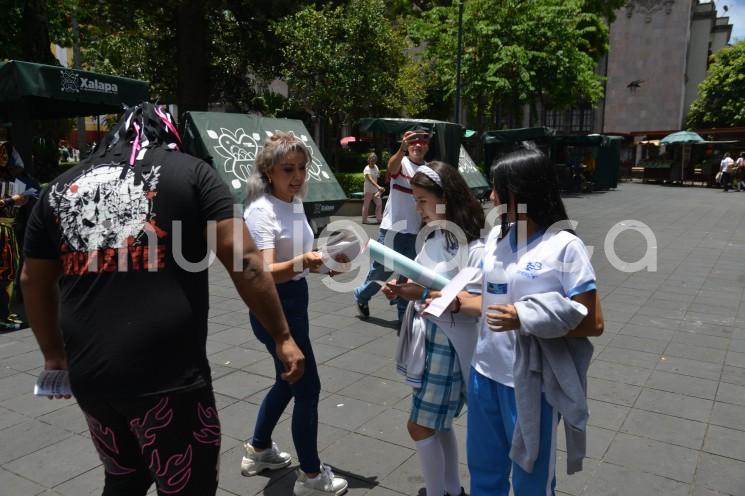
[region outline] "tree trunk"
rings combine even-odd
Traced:
[[[529,113],[529,127],[536,127],[539,121],[538,116],[538,109],[537,104],[535,100],[531,100],[530,104]]]
[[[483,132],[485,128],[485,117],[486,101],[486,97],[482,92],[477,96],[476,103],[476,118],[477,128],[479,132]]]
[[[177,102],[180,117],[189,110],[207,111],[209,99],[209,80],[208,76],[209,60],[207,9],[206,3],[199,0],[182,0],[179,5],[176,16],[177,68]]]
[[[27,0],[23,10],[22,25],[22,29],[19,36],[24,60],[44,64],[57,65],[57,61],[51,51],[47,10],[47,4],[46,0]]]
[[[502,106],[501,99],[496,96],[496,93],[493,98],[492,107],[493,105],[493,116],[492,114],[493,121],[491,124],[494,129],[502,129]]]

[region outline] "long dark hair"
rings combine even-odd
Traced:
[[[442,184],[442,188],[426,175],[422,173],[416,173],[411,180],[411,184],[422,188],[446,200],[448,206],[445,211],[446,220],[454,223],[462,229],[468,242],[479,239],[485,222],[485,215],[480,203],[476,198],[456,168],[446,163],[438,161],[434,161],[427,164],[439,177]],[[449,245],[456,245],[457,241],[452,233],[446,231],[446,236]]]
[[[534,148],[527,148],[512,152],[496,160],[491,168],[491,181],[493,189],[502,203],[509,205],[511,196],[514,200],[515,207],[520,204],[525,204],[527,208],[527,216],[542,228],[547,228],[560,221],[568,220],[568,216],[560,194],[556,169],[545,154]],[[501,217],[502,229],[502,236],[506,235],[509,228],[508,214],[504,213]]]

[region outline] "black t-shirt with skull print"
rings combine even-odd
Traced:
[[[50,183],[43,193],[30,218],[24,248],[26,258],[59,259],[62,265],[60,322],[67,356],[72,388],[75,396],[132,397],[200,387],[210,382],[210,372],[205,350],[209,299],[207,267],[209,256],[206,234],[215,221],[240,216],[228,188],[208,164],[191,156],[162,148],[147,151],[141,163],[141,171],[107,157],[76,166]]]

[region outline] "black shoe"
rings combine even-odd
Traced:
[[[357,302],[357,305],[358,311],[360,315],[363,320],[367,320],[368,319],[370,314],[369,307],[367,303],[363,303]]]
[[[462,486],[460,492],[458,496],[467,496],[463,487]],[[450,496],[449,493],[445,493],[445,496]]]

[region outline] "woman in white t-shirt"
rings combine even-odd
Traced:
[[[284,369],[276,354],[275,347],[267,332],[251,312],[250,319],[254,334],[266,347],[274,359],[276,374],[275,382],[266,395],[260,407],[252,438],[245,443],[241,471],[244,476],[252,476],[264,470],[279,469],[291,464],[291,455],[282,452],[272,440],[272,432],[293,397],[292,434],[300,465],[294,489],[294,495],[340,495],[347,489],[347,483],[344,479],[335,477],[328,466],[321,464],[317,450],[318,404],[321,386],[309,335],[307,272],[318,272],[322,265],[321,253],[312,250],[313,234],[305,216],[302,199],[306,189],[306,168],[311,158],[304,144],[292,134],[278,132],[272,135],[258,154],[253,172],[248,181],[244,219],[257,246],[264,256],[265,269],[272,273],[291,335],[305,356],[305,370],[303,376],[292,385],[282,379]]]
[[[381,195],[386,189],[378,184],[378,180],[380,175],[380,171],[377,165],[377,155],[374,153],[369,153],[367,160],[368,162],[363,171],[364,179],[364,194],[362,210],[362,224],[368,224],[367,220],[370,202],[373,201],[375,208],[375,216],[378,223],[380,223],[382,218],[382,204]]]
[[[460,482],[457,443],[452,426],[454,418],[458,416],[465,402],[468,369],[477,337],[476,325],[477,317],[460,314],[457,308],[438,318],[422,315],[422,306],[430,290],[412,282],[398,283],[394,279],[382,290],[390,299],[396,296],[414,303],[414,318],[400,330],[410,335],[401,337],[413,343],[423,343],[423,350],[411,345],[406,360],[412,370],[400,366],[399,370],[414,388],[407,428],[418,452],[427,494],[457,496],[463,493]],[[478,267],[482,256],[483,242],[480,237],[484,219],[483,209],[456,168],[445,163],[436,161],[419,167],[410,182],[417,210],[425,226],[420,232],[428,237],[414,260],[448,278],[454,277],[464,267]],[[481,292],[479,277],[466,289],[475,293]]]
[[[493,228],[485,243],[482,269],[488,274],[496,261],[502,262],[507,278],[507,296],[512,303],[526,296],[554,292],[586,306],[587,314],[577,327],[560,339],[601,335],[603,331],[603,318],[593,269],[583,243],[566,225],[568,217],[559,193],[558,183],[553,165],[539,150],[521,150],[502,157],[492,168],[492,199],[496,207],[502,207],[501,224]],[[539,435],[538,450],[532,472],[527,472],[509,458],[517,416],[514,369],[516,332],[525,332],[521,327],[520,317],[514,305],[495,305],[485,308],[481,297],[461,291],[455,303],[464,314],[482,317],[468,385],[468,418],[467,447],[472,496],[508,496],[510,489],[510,474],[515,496],[553,495],[555,490],[555,460],[558,411],[546,401],[545,394],[541,393],[541,412],[532,412],[539,419],[540,433],[530,432],[529,436]],[[481,292],[487,287],[484,280]],[[547,322],[549,326],[562,324]]]

